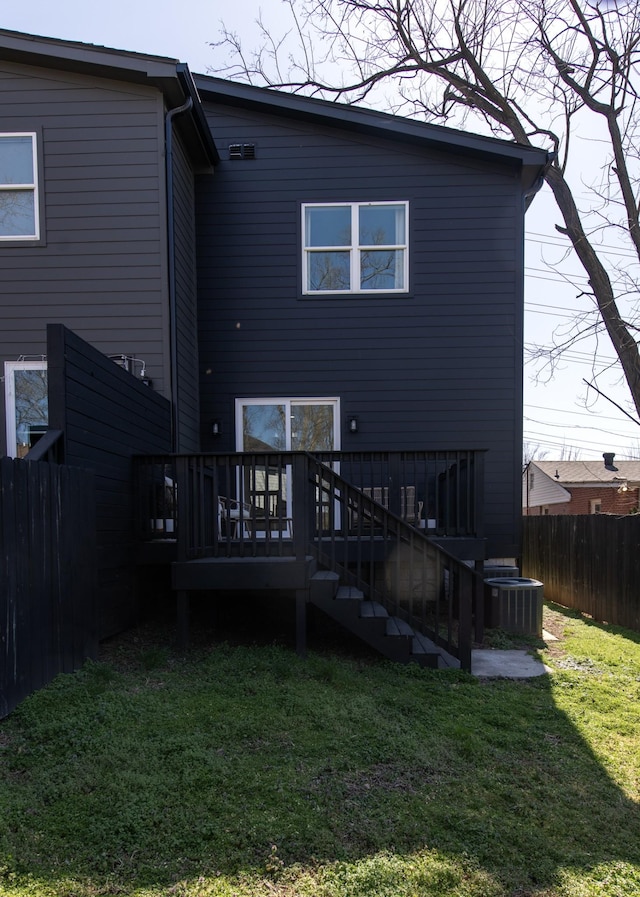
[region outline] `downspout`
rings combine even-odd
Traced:
[[[179,449],[178,440],[178,409],[179,399],[178,395],[177,342],[177,311],[175,257],[175,234],[173,160],[173,148],[172,131],[173,119],[180,114],[190,110],[194,103],[190,96],[184,104],[168,111],[165,120],[165,150],[167,209],[168,280],[169,298],[170,377],[171,411],[171,451],[176,453]]]
[[[525,221],[526,213],[536,195],[543,187],[547,170],[555,158],[555,153],[547,153],[546,161],[544,167],[532,185],[522,193],[522,263],[523,271],[522,294],[522,339],[524,343],[524,290],[525,232],[526,226]],[[522,566],[522,476],[516,492],[518,496],[518,506],[516,513],[518,537],[517,541],[519,545],[520,557],[516,559],[520,567]],[[526,485],[526,516],[529,517],[529,464],[525,467]],[[524,423],[522,419],[520,433],[520,455],[517,461],[516,470],[522,470],[523,428]],[[524,345],[523,350],[521,369],[521,388],[522,414],[524,410]]]
[[[525,213],[533,201],[536,194],[540,191],[546,180],[546,173],[557,157],[557,152],[549,152],[547,155],[547,159],[542,171],[530,188],[523,193],[524,211]]]

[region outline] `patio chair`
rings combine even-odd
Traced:
[[[424,505],[424,501],[417,501],[416,488],[414,485],[400,487],[400,515],[404,521],[415,526],[419,526]],[[363,487],[361,491],[365,495],[384,507],[389,509],[389,487]],[[357,512],[351,511],[351,523],[352,529],[357,523]],[[366,513],[364,515],[365,519],[370,519]]]
[[[251,537],[252,525],[254,518],[253,508],[250,504],[229,497],[219,496],[218,501],[218,537],[223,539],[223,522],[225,533],[231,538],[235,539]]]

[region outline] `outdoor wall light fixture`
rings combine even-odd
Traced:
[[[350,433],[357,433],[359,428],[358,425],[358,417],[353,416],[348,419],[348,429]]]
[[[212,421],[212,427],[211,431],[213,436],[216,437],[220,436],[222,431],[221,424],[219,420]]]

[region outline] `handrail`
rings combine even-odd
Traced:
[[[64,431],[57,429],[48,429],[38,440],[25,456],[24,460],[31,461],[45,461],[57,463],[63,463],[63,441]]]
[[[319,561],[340,574],[344,581],[362,590],[367,597],[378,602],[392,615],[402,619],[458,659],[463,669],[470,669],[473,601],[479,578],[475,571],[396,514],[385,507],[313,456],[309,456],[309,480],[316,498],[316,526],[313,536],[314,551]],[[343,526],[336,525],[336,517],[343,518]],[[322,520],[329,507],[329,520]],[[376,545],[383,550],[376,552]]]

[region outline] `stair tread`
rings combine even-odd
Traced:
[[[336,600],[362,600],[364,596],[362,591],[354,587],[345,586],[341,586],[336,593]]]
[[[311,578],[312,581],[332,581],[336,582],[339,581],[339,575],[332,571],[328,571],[325,570],[321,571],[317,571]]]
[[[423,653],[440,653],[440,650],[436,644],[430,639],[416,631],[414,633],[412,653],[416,654]]]
[[[368,618],[374,617],[377,618],[386,618],[389,616],[387,610],[380,603],[373,601],[363,601],[360,610],[360,616]]]
[[[414,631],[410,625],[400,618],[396,617],[389,617],[387,624],[387,635],[400,636],[414,636]]]

